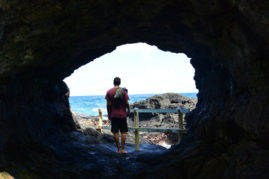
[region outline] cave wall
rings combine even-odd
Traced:
[[[266,167],[261,165],[268,159],[262,159],[266,153],[268,157],[268,135],[269,131],[268,114],[268,81],[269,17],[268,13],[269,3],[264,0],[259,1],[207,0],[198,1],[194,0],[161,0],[133,1],[129,2],[120,0],[98,1],[53,0],[15,1],[0,1],[0,133],[0,152],[6,155],[0,155],[6,162],[17,152],[9,149],[18,148],[22,151],[46,149],[48,136],[71,131],[75,129],[72,121],[67,98],[68,90],[62,80],[76,69],[102,55],[112,51],[119,45],[128,43],[143,42],[158,46],[161,50],[175,52],[182,52],[188,55],[195,70],[196,85],[199,90],[199,102],[196,109],[188,118],[189,133],[185,138],[185,156],[181,156],[182,147],[178,146],[169,156],[177,156],[174,162],[164,167],[173,169],[183,165],[185,177],[199,176],[203,177],[208,173],[212,173],[212,177],[224,175],[238,177],[244,172],[251,176],[255,176],[266,171]],[[159,174],[159,168],[146,171],[146,175]],[[192,167],[193,162],[199,163],[199,167]],[[237,155],[243,156],[236,161]],[[216,169],[219,164],[221,169]],[[175,171],[170,174],[175,176]]]

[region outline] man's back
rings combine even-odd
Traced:
[[[121,99],[115,99],[114,97],[118,88],[114,88],[116,87],[109,89],[106,94],[106,99],[110,104],[109,103],[110,116],[108,117],[113,118],[126,118],[127,114],[126,112],[127,102],[129,99],[127,92],[124,89],[123,94],[123,95]]]

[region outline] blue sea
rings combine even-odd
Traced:
[[[69,99],[70,105],[72,110],[77,113],[89,116],[98,116],[98,109],[101,109],[103,113],[103,115],[107,115],[106,108],[106,103],[105,96],[103,95],[97,95],[95,96],[70,96]],[[129,103],[132,103],[137,101],[144,100],[150,97],[159,94],[136,94],[134,95],[129,95],[130,98]],[[187,97],[193,98],[197,98],[197,93],[178,93],[180,94]]]

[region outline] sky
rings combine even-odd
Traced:
[[[194,76],[194,69],[190,63],[190,59],[184,53],[174,53],[162,51],[155,46],[151,46],[145,43],[136,43],[134,44],[128,44],[119,46],[112,52],[106,54],[83,66],[74,71],[72,75],[64,79],[70,90],[70,95],[73,96],[101,95],[105,95],[107,90],[113,87],[113,81],[114,77],[121,77],[121,87],[126,87],[129,94],[157,94],[169,92],[182,93],[189,93],[198,92],[195,85]]]

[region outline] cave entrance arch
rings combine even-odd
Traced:
[[[89,124],[89,127],[93,127],[97,128],[97,122],[93,122],[97,119],[98,113],[98,109],[102,109],[103,119],[107,120],[106,102],[104,98],[106,91],[112,87],[112,81],[115,76],[121,77],[122,81],[121,87],[128,87],[130,101],[130,105],[134,102],[144,100],[148,98],[148,105],[153,106],[150,108],[174,108],[181,107],[192,110],[194,109],[197,102],[196,98],[197,92],[194,79],[194,70],[190,63],[190,59],[184,54],[177,54],[169,52],[160,51],[156,46],[151,46],[145,43],[137,43],[133,44],[127,44],[119,46],[112,52],[104,55],[85,65],[74,71],[75,72],[64,80],[68,85],[70,92],[69,100],[73,115],[84,128]],[[160,128],[178,128],[178,114],[172,114],[147,115],[141,114],[140,118],[141,122],[141,127],[146,127],[150,128],[158,126]],[[177,143],[177,134],[157,133],[145,133],[141,133],[141,142],[150,142],[167,147]],[[130,132],[126,141],[134,143],[134,136]],[[133,126],[133,120],[128,121],[129,126]],[[159,94],[159,98],[149,98]],[[181,98],[177,93],[185,96]],[[110,131],[104,130],[106,134],[108,132]],[[152,101],[156,100],[157,104]],[[170,94],[162,95],[160,95],[166,93]]]
[[[183,52],[192,58],[192,63],[196,72],[195,78],[197,87],[199,91],[197,107],[190,118],[191,132],[188,138],[183,139],[184,153],[179,145],[170,154],[172,162],[160,159],[161,162],[166,164],[166,168],[157,167],[144,173],[161,177],[166,174],[170,177],[180,177],[179,173],[189,177],[214,178],[220,178],[224,175],[228,178],[238,178],[242,177],[259,178],[259,174],[269,171],[262,165],[266,162],[263,156],[268,156],[268,135],[269,131],[268,116],[268,85],[268,61],[263,58],[269,56],[268,30],[268,3],[264,1],[212,1],[208,0],[200,2],[191,0],[165,1],[78,1],[56,1],[48,0],[45,5],[43,1],[7,1],[1,2],[0,55],[0,116],[0,168],[7,168],[17,174],[21,172],[20,166],[27,166],[33,171],[33,162],[43,171],[39,161],[47,166],[59,166],[43,160],[32,160],[41,156],[39,152],[56,160],[69,158],[58,153],[56,148],[52,150],[54,139],[64,145],[64,141],[59,139],[69,132],[74,130],[74,126],[67,103],[66,95],[67,91],[62,81],[65,77],[70,75],[74,70],[99,56],[112,51],[119,45],[127,43],[144,42],[157,46],[161,49],[178,53]],[[75,176],[80,175],[75,171],[68,171]],[[65,170],[54,176],[63,176]],[[37,179],[38,172],[31,172]],[[47,170],[55,174],[59,171]],[[189,154],[183,157],[180,153]],[[214,150],[214,154],[206,152]],[[14,163],[22,163],[14,167]],[[61,164],[68,166],[68,162]],[[95,173],[85,169],[88,173]],[[57,158],[52,156],[57,154]],[[259,161],[254,160],[259,157]],[[18,154],[20,150],[22,155]]]

